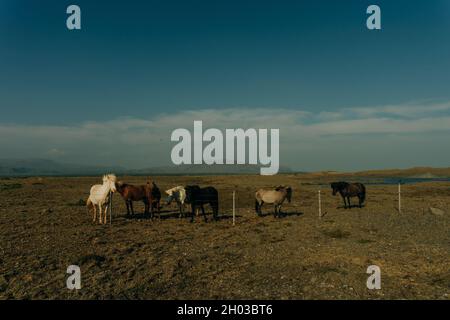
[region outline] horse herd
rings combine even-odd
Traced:
[[[99,213],[98,219],[100,224],[106,224],[107,212],[111,202],[112,193],[118,192],[124,200],[127,210],[127,215],[134,214],[133,202],[141,200],[144,204],[144,215],[150,214],[151,219],[155,218],[153,213],[158,212],[158,218],[160,218],[161,200],[161,192],[154,181],[149,181],[144,185],[133,185],[118,181],[114,174],[108,174],[103,176],[103,184],[96,184],[91,187],[89,196],[86,203],[88,210],[92,210],[93,214],[93,222],[96,222],[97,210],[97,206]],[[165,190],[166,198],[166,204],[169,205],[173,200],[177,203],[179,211],[179,218],[186,217],[184,213],[185,205],[190,205],[191,222],[193,222],[195,214],[201,210],[206,223],[207,220],[204,205],[209,204],[212,209],[214,219],[218,220],[219,202],[219,197],[217,189],[211,186],[205,187],[201,187],[197,185],[189,185],[185,186],[178,186]],[[262,208],[263,204],[272,204],[274,207],[274,217],[279,217],[281,213],[281,206],[285,200],[291,203],[292,193],[292,188],[289,186],[279,186],[272,188],[264,188],[255,192],[255,211],[260,217],[262,214]],[[362,183],[349,183],[340,181],[331,183],[332,193],[334,196],[338,193],[342,196],[344,203],[344,208],[351,208],[350,197],[358,197],[360,209],[365,201],[366,192],[365,187]]]

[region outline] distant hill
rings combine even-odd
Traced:
[[[450,168],[443,168],[421,167],[412,167],[414,168],[402,169],[397,169],[375,170],[365,171],[354,173],[358,175],[371,176],[382,176],[402,177],[415,178],[431,178],[446,177],[450,177]]]
[[[193,165],[167,166],[153,167],[141,169],[127,169],[122,167],[78,165],[60,162],[44,159],[0,159],[0,176],[79,176],[100,175],[109,172],[113,172],[117,174],[140,175],[210,175],[214,174],[218,175],[225,174],[259,174],[261,165]],[[279,173],[291,173],[292,171],[286,167],[281,167]]]
[[[46,175],[51,176],[74,175],[94,175],[103,174],[107,172],[112,172],[121,173],[125,171],[125,168],[118,167],[78,165],[58,162],[52,160],[42,159],[0,159],[0,176],[27,176]]]
[[[156,175],[208,175],[235,174],[260,174],[261,165],[194,165],[164,166],[147,168],[136,170],[129,170],[126,172],[130,174],[141,175],[149,174]],[[285,167],[281,167],[278,173],[292,173],[293,171],[289,168]]]
[[[139,169],[129,169],[118,166],[101,166],[79,165],[61,162],[45,159],[0,159],[0,176],[84,176],[99,175],[111,172],[122,175],[221,175],[260,174],[261,165],[198,165],[162,166]],[[432,178],[443,178],[450,177],[450,168],[442,168],[420,167],[405,169],[396,169],[376,170],[353,172],[341,172],[331,171],[313,172],[309,173],[291,170],[290,168],[281,166],[278,173],[293,174],[303,174],[310,177],[347,176],[382,177]]]

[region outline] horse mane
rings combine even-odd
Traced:
[[[276,187],[275,186],[275,191],[285,190],[290,191],[292,191],[292,188],[289,186],[280,185]]]
[[[165,194],[166,193],[170,195],[174,193],[173,192],[179,191],[183,189],[184,191],[184,187],[182,186],[178,186],[171,188],[167,190],[165,190]]]
[[[340,181],[338,182],[332,182],[331,185],[332,188],[341,189],[348,187],[349,183],[348,183],[344,181]]]
[[[117,178],[115,174],[110,173],[108,174],[103,175],[103,181],[107,181],[107,180],[115,183],[117,180]]]

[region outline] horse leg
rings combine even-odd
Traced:
[[[129,206],[128,201],[129,200],[125,200],[126,207],[127,211],[127,216],[131,215],[130,214]]]
[[[161,210],[160,203],[158,200],[157,205],[157,207],[159,220],[161,220]]]
[[[194,220],[195,210],[196,208],[194,204],[192,202],[191,207],[191,218],[190,222],[192,223]]]
[[[348,208],[351,209],[351,207],[350,196],[347,197],[348,204]]]
[[[260,204],[259,202],[259,214],[261,217],[263,213],[262,212],[262,207],[264,203],[262,200]]]
[[[134,211],[133,204],[132,200],[129,200],[130,210],[132,215],[134,215]]]
[[[347,205],[345,196],[342,195],[342,198],[344,202],[344,209],[347,209]]]
[[[151,218],[153,221],[154,215],[154,207],[151,201],[149,204]]]
[[[257,199],[255,199],[255,211],[258,216],[262,215],[261,214],[260,212],[261,206],[261,205]]]
[[[218,202],[214,202],[213,211],[214,220],[216,220],[217,222],[218,218]]]
[[[143,200],[144,206],[144,215],[147,214],[148,214],[149,208],[149,204],[148,200],[143,199],[145,200]]]
[[[103,207],[102,209],[102,204],[99,204],[99,223],[102,224],[102,213]]]
[[[96,206],[94,203],[93,208],[93,221],[95,224],[96,218]]]
[[[204,219],[205,222],[207,222],[207,219],[206,214],[204,208],[204,204],[202,204],[201,207],[202,212]]]
[[[107,222],[107,218],[108,204],[105,205],[104,216],[103,223],[106,224]]]

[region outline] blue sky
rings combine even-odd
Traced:
[[[279,126],[282,139],[282,164],[304,170],[352,170],[422,165],[449,166],[450,152],[441,149],[450,136],[446,120],[450,117],[450,3],[444,0],[412,1],[185,1],[45,1],[0,0],[0,146],[3,151],[1,157],[28,157],[51,158],[63,161],[140,167],[166,164],[170,154],[170,131],[179,126],[191,128],[190,115],[205,118],[206,125],[220,127],[224,118],[234,119],[230,126]],[[369,4],[379,4],[382,12],[382,31],[370,31],[365,27],[366,9]],[[66,30],[66,6],[78,3],[82,12],[82,31]],[[274,120],[265,119],[258,122],[253,114],[274,116]],[[348,150],[332,146],[341,142]],[[335,128],[335,132],[329,132],[324,128]]]

